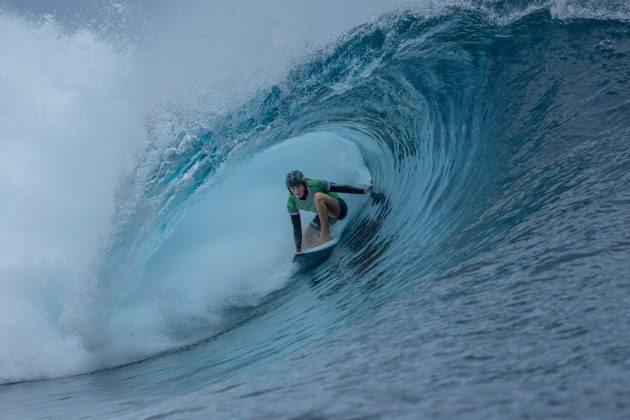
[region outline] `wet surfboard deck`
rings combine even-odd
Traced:
[[[332,237],[332,239],[318,246],[305,249],[300,253],[296,253],[293,258],[293,262],[296,263],[301,271],[305,269],[311,268],[321,263],[330,256],[338,243],[341,237],[346,224],[345,220],[340,223],[338,223],[331,227],[330,233]]]
[[[320,263],[330,256],[330,255],[339,241],[339,236],[338,236],[320,245],[306,250],[300,253],[296,253],[293,258],[293,262],[298,264],[302,268],[306,268],[311,267]]]
[[[312,248],[309,248],[302,252],[295,254],[294,259],[297,258],[307,257],[310,255],[316,255],[325,251],[330,248],[334,247],[338,242],[340,238],[336,237],[322,244]]]

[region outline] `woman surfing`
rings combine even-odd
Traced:
[[[344,219],[348,210],[346,202],[336,193],[363,194],[369,193],[371,187],[360,188],[344,185],[338,185],[328,181],[306,178],[302,172],[295,170],[288,173],[286,177],[286,185],[289,191],[287,202],[287,208],[292,221],[296,252],[300,253],[303,245],[307,248],[320,245],[332,239],[330,232],[330,226],[340,220]],[[300,210],[317,213],[306,229],[304,243],[302,241]]]

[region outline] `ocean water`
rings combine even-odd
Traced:
[[[624,1],[305,2],[281,0],[266,2],[154,2],[60,2],[56,10],[42,2],[0,3],[0,419],[78,418],[169,419],[242,418],[545,418],[624,419],[630,415],[630,6]],[[350,210],[341,241],[328,259],[316,267],[301,269],[293,264],[292,227],[286,211],[285,173],[294,169],[339,183],[374,186],[370,196],[346,196]]]

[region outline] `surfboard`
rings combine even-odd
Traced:
[[[315,247],[308,248],[299,253],[294,254],[293,263],[296,263],[301,271],[307,270],[321,263],[330,256],[341,238],[342,234],[347,222],[344,219],[343,221],[336,223],[330,228],[331,240]]]
[[[302,252],[294,254],[296,255],[294,256],[302,256],[310,254],[316,254],[321,252],[327,249],[335,246],[338,242],[339,241],[339,237],[337,236],[326,242],[322,244],[315,247],[309,248]]]
[[[315,247],[309,248],[300,253],[296,253],[293,258],[293,262],[301,265],[302,266],[310,266],[318,263],[329,257],[335,247],[339,241],[340,237],[340,231],[337,235],[330,240],[320,245]]]

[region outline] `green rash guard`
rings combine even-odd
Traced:
[[[290,194],[287,201],[287,208],[290,215],[298,215],[300,210],[313,212],[317,212],[314,202],[314,197],[317,192],[321,192],[329,195],[336,199],[339,199],[338,194],[330,191],[331,183],[323,180],[306,179],[307,191],[306,198],[303,200],[296,198],[294,195]]]

